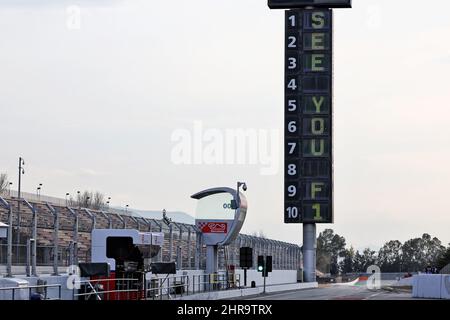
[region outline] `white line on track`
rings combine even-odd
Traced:
[[[382,292],[377,293],[373,294],[368,297],[363,299],[364,300],[369,300],[373,298],[382,294]]]
[[[270,298],[274,297],[291,296],[298,291],[290,291],[292,292],[288,292],[276,294],[270,294],[266,297],[270,297]],[[260,300],[265,296],[260,296],[260,297],[245,299],[246,300]],[[311,289],[304,289],[306,290],[302,290],[300,291],[313,290]]]

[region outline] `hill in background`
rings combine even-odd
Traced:
[[[193,225],[195,222],[195,218],[188,214],[184,212],[175,211],[173,212],[167,211],[166,213],[167,217],[171,218],[173,220],[171,221],[182,223],[189,224]],[[130,211],[136,214],[145,218],[162,220],[163,216],[161,211],[143,210],[130,209]]]

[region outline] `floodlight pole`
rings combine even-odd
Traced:
[[[19,263],[20,251],[20,237],[21,217],[21,177],[25,172],[23,167],[25,164],[24,158],[20,157],[19,158],[19,166],[18,185],[18,189],[17,216],[17,223],[16,242],[17,246],[16,249],[16,263]]]

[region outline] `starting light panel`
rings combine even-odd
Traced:
[[[286,31],[285,46],[285,198],[285,223],[333,223],[333,187],[332,102],[332,22],[332,9],[298,9],[286,11],[285,22]],[[277,1],[273,0],[268,3],[281,5],[304,4],[302,6],[319,4],[350,5],[351,1]]]
[[[258,256],[257,263],[257,271],[259,272],[263,272],[265,268],[265,261],[264,256]]]
[[[310,7],[321,8],[352,8],[352,0],[268,0],[268,6],[272,9],[282,9],[305,8]]]

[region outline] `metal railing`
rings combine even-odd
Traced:
[[[36,248],[37,253],[36,257],[38,266],[52,266],[54,258],[53,252],[55,247],[51,245],[37,245]],[[27,244],[12,244],[12,264],[18,266],[27,266]],[[69,266],[71,261],[70,258],[70,247],[60,246],[58,250],[58,264],[60,267]],[[7,244],[0,243],[0,265],[7,264]],[[79,250],[78,257],[80,262],[89,260],[89,252],[87,251]]]
[[[61,300],[61,289],[62,285],[60,284],[51,284],[47,285],[37,285],[33,286],[17,287],[8,287],[0,288],[0,293],[7,291],[11,291],[11,299],[9,300],[16,300],[16,291],[21,290],[21,291],[28,290],[28,299],[31,299],[32,295],[32,293],[35,293],[40,294],[42,299],[45,300]],[[52,289],[53,288],[57,288],[58,290],[58,297],[56,298],[49,298],[48,295],[48,289]]]
[[[146,300],[156,300],[171,299],[190,294],[190,283],[189,276],[184,275],[182,276],[170,276],[162,278],[153,278],[148,281],[149,286],[146,290]]]
[[[228,277],[224,274],[212,274],[210,275],[198,275],[188,276],[188,275],[160,277],[154,277],[145,280],[132,278],[83,280],[74,281],[73,300],[170,300],[185,296],[204,292],[219,291],[240,288],[240,279],[239,275],[231,274]]]
[[[197,275],[193,276],[193,288],[192,292],[193,294],[205,292],[216,291],[220,291],[240,288],[240,274],[228,274],[228,276],[225,274],[207,274],[203,275]]]
[[[224,274],[212,274],[208,275],[188,275],[160,277],[154,277],[147,280],[134,278],[107,278],[87,280],[73,280],[72,300],[169,300],[181,297],[205,292],[229,290],[240,288],[240,278],[239,274],[229,274],[228,277]],[[49,284],[47,285],[40,285],[17,287],[12,287],[0,288],[0,298],[9,300],[24,299],[31,299],[33,294],[38,294],[41,300],[61,300],[61,296],[62,284]],[[58,290],[57,294],[49,294],[49,290]],[[24,290],[28,292],[28,296],[23,295]],[[4,292],[11,292],[6,298]]]
[[[144,296],[144,288],[142,287],[140,279],[130,278],[107,278],[103,279],[73,281],[74,288],[73,291],[73,299],[76,300],[142,300]]]
[[[42,195],[39,195],[32,193],[25,192],[21,191],[21,198],[27,200],[31,202],[42,203],[47,202],[55,205],[62,206],[66,206],[67,202],[65,199],[61,198],[54,197]],[[18,192],[15,190],[10,190],[3,193],[4,196],[16,198],[18,197]]]

